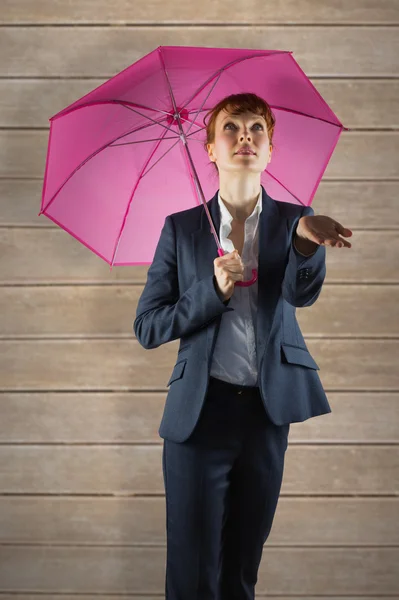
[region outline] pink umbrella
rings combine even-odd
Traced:
[[[270,106],[276,119],[273,141],[273,159],[261,176],[261,181],[270,196],[279,201],[309,206],[341,133],[344,127],[296,62],[291,51],[260,50],[174,46],[160,46],[50,119],[49,141],[40,214],[44,214],[112,266],[117,265],[151,265],[166,216],[203,203],[220,256],[224,256],[205,198],[213,197],[218,188],[218,177],[204,148],[205,128],[199,118],[227,95],[251,91],[265,99]],[[256,281],[257,273],[254,269],[251,281],[236,282],[237,285],[249,285]]]

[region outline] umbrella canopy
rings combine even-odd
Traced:
[[[219,188],[218,176],[204,148],[205,136],[204,115],[226,95],[248,92],[256,93],[269,104],[276,119],[273,140],[273,158],[261,176],[261,182],[270,196],[279,201],[309,206],[344,127],[296,62],[291,51],[261,50],[175,46],[160,46],[50,119],[49,140],[40,214],[44,214],[111,265],[146,265],[151,264],[166,215],[204,204],[219,254],[223,254],[206,202]]]

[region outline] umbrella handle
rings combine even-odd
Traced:
[[[242,287],[247,287],[254,284],[257,281],[258,277],[258,273],[257,269],[252,269],[252,279],[245,281],[237,281],[236,280],[235,285]],[[225,252],[222,248],[218,248],[218,255],[220,256],[224,256]]]
[[[257,269],[252,269],[252,278],[251,280],[243,281],[239,281],[235,282],[235,285],[240,286],[246,287],[252,285],[257,281],[258,277],[258,273]]]

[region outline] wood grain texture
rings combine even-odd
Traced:
[[[148,265],[113,267],[112,271],[107,263],[69,234],[60,228],[43,229],[5,228],[0,230],[0,251],[2,258],[0,265],[0,283],[6,284],[69,283],[94,284],[137,283],[144,284],[147,278]],[[399,260],[399,237],[397,231],[369,231],[357,230],[351,238],[352,248],[327,248],[326,257],[327,272],[325,281],[329,283],[384,284],[398,283],[399,275],[397,267]],[[133,306],[127,318],[133,317]],[[217,255],[215,243],[215,259]]]
[[[23,444],[4,446],[0,455],[0,490],[2,494],[39,494],[142,495],[164,493],[162,471],[162,445],[107,445],[89,446],[57,445],[47,446]],[[280,493],[292,495],[330,495],[394,495],[399,493],[399,445],[334,445],[330,446],[314,444],[290,446],[285,457],[284,479]]]
[[[166,517],[165,496],[124,497],[120,496],[48,496],[40,497],[19,495],[12,497],[0,496],[0,544],[36,544],[129,546],[134,545],[166,545],[166,532],[164,526]],[[328,498],[289,496],[281,494],[272,529],[266,545],[307,547],[311,546],[364,547],[376,545],[386,547],[399,544],[399,529],[391,526],[399,519],[399,498],[334,497]]]
[[[230,23],[253,25],[287,22],[291,24],[310,23],[319,24],[324,23],[330,25],[334,23],[360,24],[399,23],[399,13],[397,1],[391,0],[373,4],[364,0],[346,4],[345,10],[339,0],[330,0],[328,4],[315,2],[314,0],[278,0],[273,3],[273,10],[265,13],[263,0],[252,1],[250,13],[246,4],[226,0],[222,3],[207,0],[201,3],[201,9],[199,13],[197,5],[188,3],[179,5],[178,18],[180,25],[187,23],[224,24],[227,18]],[[37,0],[33,3],[28,0],[3,0],[0,23],[11,24],[21,23],[32,24],[44,23],[49,24],[77,23],[132,24],[142,24],[176,22],[176,5],[172,2],[163,2],[152,0],[143,4],[122,0],[112,4],[104,0],[69,0],[67,4],[61,0]]]
[[[82,595],[78,593],[68,594],[57,594],[56,600],[110,600],[110,596],[101,594],[86,594]],[[1,600],[47,600],[47,595],[38,593],[39,594],[1,593]],[[165,600],[164,592],[157,594],[143,595],[139,594],[118,594],[117,600]],[[283,595],[276,596],[268,594],[257,593],[257,598],[267,598],[267,600],[303,600],[303,596],[291,595],[287,596]],[[327,600],[364,600],[364,596],[341,596],[333,596],[329,595]],[[367,600],[381,600],[381,596],[371,596],[367,595]],[[326,596],[316,596],[312,595],[312,600],[325,600]],[[388,600],[399,600],[399,596],[395,595],[390,595]]]
[[[105,339],[29,340],[0,340],[0,370],[1,389],[7,391],[69,390],[127,391],[132,389],[143,392],[165,388],[176,359],[178,344],[174,341],[149,351],[142,348],[135,339]],[[325,388],[338,391],[399,391],[399,373],[397,369],[399,339],[307,339],[307,346],[320,368],[320,378]]]
[[[309,77],[325,76],[356,77],[398,77],[399,38],[396,27],[385,26],[359,27],[332,26],[326,27],[317,25],[296,27],[265,25],[254,26],[248,35],[248,27],[227,26],[213,27],[205,26],[175,27],[166,25],[158,27],[148,26],[137,27],[125,26],[59,27],[4,27],[0,39],[0,77],[91,77],[105,78],[113,76],[159,46],[182,45],[209,47],[230,47],[256,49],[269,48],[285,49],[294,52],[295,59]]]
[[[57,593],[56,600],[110,600],[110,596],[101,594],[86,594],[82,595],[78,593],[68,594],[61,594]],[[47,595],[38,593],[36,594],[5,593],[1,593],[1,600],[47,600]],[[151,594],[150,595],[132,594],[118,594],[117,600],[164,600],[164,593],[160,593],[155,595]],[[266,595],[257,593],[257,598],[266,598],[269,600],[303,600],[303,596],[289,595],[291,596],[280,595],[276,596],[268,594]],[[356,596],[340,596],[328,596],[328,600],[364,600],[364,597]],[[381,596],[371,596],[367,595],[367,600],[381,600]],[[316,596],[312,595],[312,600],[325,600],[325,596]],[[388,600],[399,600],[399,596],[395,595],[390,595]]]
[[[105,444],[162,443],[158,430],[166,398],[166,392],[129,391],[99,392],[4,392],[0,394],[1,419],[0,444]],[[333,411],[325,416],[290,425],[289,444],[350,444],[399,444],[399,392],[337,392],[326,390]]]
[[[340,120],[350,129],[362,128],[367,129],[385,129],[399,126],[399,104],[397,100],[399,93],[399,79],[368,79],[362,80],[337,78],[324,78],[311,77],[310,80],[334,112],[340,116]],[[0,80],[0,127],[17,127],[49,128],[49,118],[76,100],[102,84],[105,79],[74,79],[62,80],[34,79],[10,79]]]
[[[73,285],[63,286],[54,284],[50,286],[10,286],[0,287],[0,338],[52,337],[57,338],[72,336],[81,338],[92,337],[114,337],[119,336],[131,338],[134,333],[132,327],[137,311],[137,304],[144,285]],[[305,337],[343,337],[354,336],[358,338],[367,337],[399,337],[399,284],[381,285],[333,284],[325,283],[317,302],[310,307],[296,309],[298,321]]]
[[[110,600],[110,596],[101,594],[86,594],[82,595],[78,594],[57,594],[56,600]],[[46,595],[38,594],[9,594],[5,593],[1,595],[2,600],[47,600]],[[144,595],[133,593],[135,594],[118,594],[117,600],[164,600],[165,596],[161,593],[157,595]],[[266,598],[269,600],[303,600],[303,596],[291,595],[287,596],[283,595],[276,596],[268,594],[257,593],[257,598]],[[328,600],[364,600],[364,596],[341,596],[328,596]],[[381,600],[381,596],[371,596],[367,595],[367,600]],[[312,600],[325,600],[325,596],[316,596],[312,595]],[[388,600],[399,600],[399,596],[395,595],[390,595]]]
[[[56,600],[110,600],[109,595],[97,594],[67,594],[57,594]],[[47,596],[43,594],[37,594],[1,593],[1,600],[47,600]],[[144,595],[133,593],[135,594],[118,594],[117,600],[164,600],[164,594],[152,595]],[[268,594],[266,595],[257,593],[257,598],[266,598],[269,600],[303,600],[303,596],[289,595],[291,596],[280,595],[276,596]],[[356,596],[341,596],[328,596],[328,600],[364,600],[364,597]],[[381,600],[381,596],[371,596],[367,595],[367,600]],[[316,596],[312,595],[312,600],[325,600],[325,596]],[[388,600],[399,600],[399,596],[395,595],[390,595]]]
[[[3,591],[17,590],[21,592],[35,589],[44,592],[95,593],[136,593],[161,594],[165,587],[164,567],[166,559],[166,549],[158,547],[51,547],[39,546],[35,547],[8,545],[0,548],[0,575]],[[399,548],[294,548],[264,547],[256,591],[262,594],[323,595],[328,590],[329,594],[361,595],[364,599],[370,594],[393,595],[397,593],[399,581],[397,566],[399,559]]]

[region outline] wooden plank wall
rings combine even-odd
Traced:
[[[162,441],[157,432],[167,391],[166,384],[176,359],[177,341],[147,352],[134,339],[133,326],[137,303],[146,279],[147,267],[110,267],[47,219],[38,215],[50,116],[159,45],[191,45],[289,49],[350,132],[343,133],[313,203],[316,213],[331,215],[353,230],[352,250],[327,249],[327,277],[322,294],[314,307],[298,310],[300,323],[334,411],[329,415],[292,425],[282,491],[272,532],[265,546],[257,588],[257,598],[332,600],[399,598],[399,209],[398,135],[399,113],[399,5],[397,0],[350,2],[306,0],[249,3],[202,1],[200,14],[195,3],[115,0],[3,0],[0,15],[0,390],[0,600],[29,600],[52,597],[58,600],[155,599],[164,598],[165,549],[165,502],[161,463]]]

